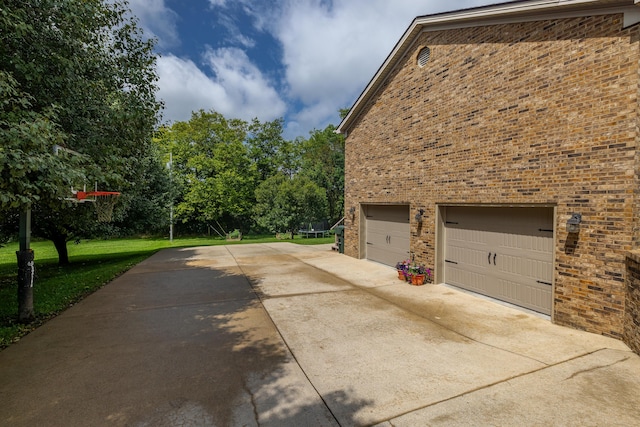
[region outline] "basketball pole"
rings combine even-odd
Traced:
[[[168,165],[169,169],[170,187],[171,191],[170,198],[171,196],[170,209],[170,228],[169,232],[170,234],[169,238],[171,243],[173,242],[173,219],[174,211],[172,191],[173,187],[172,170],[172,152],[170,152],[170,159]]]
[[[18,320],[22,323],[27,323],[34,319],[33,293],[35,272],[34,253],[30,247],[31,233],[31,205],[29,204],[20,212],[19,219],[19,249],[16,253],[17,258],[18,274],[17,280],[18,284]],[[66,151],[78,156],[79,153],[56,144],[53,147],[53,153],[55,156],[59,155],[59,151]]]
[[[35,272],[34,253],[30,247],[31,233],[31,205],[29,204],[20,212],[19,219],[19,249],[16,253],[17,258],[18,272],[17,283],[18,281],[18,320],[22,323],[28,323],[34,319],[33,293]],[[60,151],[66,151],[77,156],[79,153],[56,144],[53,147],[53,153],[56,157]]]
[[[16,252],[18,267],[18,318],[20,322],[25,323],[30,321],[34,318],[33,297],[34,275],[35,271],[34,258],[34,252],[30,249],[31,229],[31,209],[29,205],[20,213],[19,226],[19,251]]]

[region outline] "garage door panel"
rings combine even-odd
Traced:
[[[551,310],[552,292],[550,284],[553,279],[553,208],[517,208],[447,207],[446,211],[445,234],[445,266],[445,282],[457,286],[548,314]]]
[[[367,233],[367,243],[371,245],[385,244],[386,242],[387,235],[382,231],[374,230],[372,230]]]
[[[487,244],[485,235],[481,231],[477,230],[454,227],[448,228],[448,237],[450,242],[460,246],[468,246],[466,247],[474,246],[478,244]]]
[[[409,228],[408,224],[400,224],[390,223],[386,226],[381,223],[376,224],[368,224],[367,231],[367,241],[371,243],[389,243],[388,240],[398,240],[400,244],[409,243]]]
[[[552,260],[553,244],[552,234],[548,236],[531,236],[504,234],[496,233],[498,237],[496,251],[504,253],[516,253],[520,256],[525,256],[529,257],[533,256],[537,258]]]
[[[447,283],[452,285],[457,286],[476,292],[484,294],[487,291],[484,286],[484,274],[461,268],[456,265],[448,266],[447,272],[448,276]]]
[[[510,274],[517,277],[526,278],[534,281],[538,280],[547,282],[551,282],[552,279],[553,269],[552,263],[545,260],[530,259],[522,256],[517,256],[497,254],[495,267],[498,271],[495,275],[506,275]]]
[[[368,205],[363,207],[366,219],[365,225],[366,247],[366,258],[378,262],[388,265],[393,266],[398,262],[408,258],[410,253],[410,238],[409,207],[406,205]]]
[[[378,220],[386,222],[406,223],[409,219],[409,211],[407,205],[365,205],[365,214],[368,220]]]
[[[547,285],[537,284],[524,285],[521,283],[508,280],[498,280],[497,283],[500,291],[492,297],[539,312],[550,312],[552,299],[551,286]]]
[[[489,265],[488,260],[487,251],[464,247],[456,246],[449,246],[448,256],[447,260],[454,261],[462,268],[470,269],[474,270],[478,268],[485,268]],[[465,260],[462,262],[459,260]]]
[[[379,262],[386,265],[395,266],[396,263],[402,260],[407,259],[409,255],[408,251],[395,250],[382,246],[367,245],[367,259],[374,261]]]
[[[553,234],[553,213],[551,209],[545,208],[512,208],[490,207],[449,207],[447,210],[447,216],[445,226],[449,228],[461,228],[492,232],[503,234],[548,237]],[[501,211],[510,210],[515,214],[513,218],[506,217]]]

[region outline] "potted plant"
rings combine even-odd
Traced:
[[[410,260],[406,260],[399,262],[396,264],[396,268],[398,275],[399,280],[407,281],[408,279],[409,268],[410,264]]]
[[[411,283],[416,286],[421,286],[426,282],[431,284],[432,277],[432,273],[431,269],[427,268],[423,265],[415,263],[411,263],[408,268],[408,272],[411,276]]]

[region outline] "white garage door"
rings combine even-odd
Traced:
[[[410,245],[410,233],[409,206],[405,205],[395,206],[397,205],[365,205],[363,208],[366,219],[365,224],[365,230],[366,258],[386,265],[395,266],[397,262],[407,259],[409,257]]]
[[[552,302],[553,258],[553,209],[538,207],[493,208],[485,207],[447,207],[445,213],[445,279],[446,283],[547,314],[551,314]]]

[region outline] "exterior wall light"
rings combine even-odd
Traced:
[[[418,209],[418,213],[415,215],[415,219],[417,222],[421,222],[423,218],[425,211],[424,209]]]
[[[579,230],[582,217],[581,214],[577,213],[573,213],[571,217],[567,222],[567,232],[570,233],[577,233]]]
[[[350,206],[349,212],[351,216],[354,216],[355,214],[356,209],[353,205],[351,208]]]

